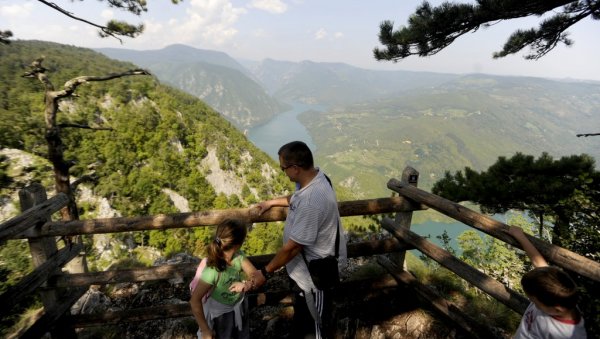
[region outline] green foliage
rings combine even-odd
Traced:
[[[387,20],[381,23],[379,37],[380,42],[384,45],[384,49],[374,48],[374,55],[377,60],[390,60],[397,61],[412,55],[427,56],[434,55],[452,43],[460,36],[500,21],[532,16],[540,16],[547,12],[552,13],[550,17],[543,20],[537,29],[517,30],[511,35],[501,51],[494,54],[494,58],[503,57],[507,55],[516,53],[526,47],[530,47],[534,53],[525,56],[526,59],[536,59],[540,58],[549,52],[561,42],[568,46],[572,44],[566,31],[570,26],[591,15],[595,19],[598,15],[598,1],[532,2],[525,6],[519,1],[507,0],[494,0],[492,1],[480,1],[476,4],[466,3],[455,3],[445,2],[436,7],[432,7],[428,2],[423,2],[409,18],[407,26],[402,26],[397,31],[393,30],[394,22]]]
[[[242,248],[248,256],[276,253],[280,246],[281,247],[283,236],[283,223],[263,223],[259,224],[254,224],[245,241]]]
[[[0,292],[5,291],[8,287],[13,285],[19,281],[33,270],[33,266],[29,252],[29,247],[26,240],[10,240],[0,247],[0,267],[2,278],[0,281]]]
[[[524,267],[523,263],[519,257],[511,247],[502,241],[490,236],[485,235],[483,239],[472,229],[461,234],[458,238],[458,242],[462,252],[459,258],[489,276],[501,282],[511,289],[521,291],[520,280],[524,272]]]
[[[600,194],[600,172],[595,170],[595,160],[586,154],[566,156],[556,160],[544,152],[537,160],[532,156],[519,153],[510,158],[500,157],[487,171],[477,172],[468,167],[453,174],[447,172],[444,178],[435,183],[432,189],[433,193],[458,202],[467,200],[479,204],[483,212],[494,213],[503,213],[512,209],[530,211],[541,219],[545,215],[549,215],[555,220],[552,242],[568,248],[581,248],[584,254],[590,252],[596,256],[598,252],[597,237],[593,234],[597,230],[598,204],[596,199]],[[581,238],[576,238],[570,235],[576,229]],[[572,220],[580,220],[576,226]]]
[[[0,293],[4,293],[9,288],[13,286],[30,273],[32,272],[33,266],[29,250],[28,244],[26,240],[10,240],[0,247]],[[20,315],[28,309],[34,307],[39,306],[39,301],[35,293],[25,297],[22,302],[16,305],[7,305],[4,307],[10,307],[10,312],[4,315],[0,323],[0,333],[3,337],[10,328],[19,322],[21,317]]]
[[[557,159],[566,155],[586,153],[598,159],[600,155],[600,139],[587,138],[584,143],[575,137],[573,131],[588,129],[596,124],[592,113],[600,105],[599,84],[568,84],[541,79],[469,75],[446,80],[444,84],[434,84],[424,88],[403,91],[392,96],[351,105],[347,104],[321,112],[302,113],[298,118],[311,132],[314,142],[318,146],[316,161],[332,178],[336,185],[342,184],[351,194],[350,199],[379,198],[391,194],[385,183],[391,178],[400,178],[404,167],[410,166],[420,171],[419,187],[429,191],[434,183],[444,177],[445,171],[458,171],[467,166],[476,171],[484,170],[496,162],[499,156],[510,157],[517,152],[539,156],[545,151]]]

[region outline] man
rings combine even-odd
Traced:
[[[296,184],[296,190],[293,195],[277,198],[262,202],[257,205],[260,214],[274,206],[290,207],[284,226],[283,245],[277,252],[272,260],[262,269],[256,273],[255,279],[260,287],[275,270],[285,265],[288,274],[295,284],[294,316],[292,334],[300,338],[310,337],[323,338],[331,338],[336,330],[332,320],[333,289],[321,290],[315,287],[306,264],[314,259],[327,257],[336,253],[336,237],[338,237],[339,258],[345,259],[347,255],[346,242],[341,225],[336,196],[328,177],[314,165],[311,151],[304,142],[294,141],[281,147],[278,153],[281,170]]]

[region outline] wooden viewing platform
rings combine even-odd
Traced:
[[[73,337],[75,328],[117,323],[191,316],[189,304],[158,306],[92,315],[70,316],[68,310],[91,286],[129,282],[156,281],[178,278],[188,281],[195,273],[195,264],[166,265],[147,268],[125,269],[97,272],[65,273],[60,269],[83,251],[83,246],[77,243],[58,249],[55,238],[95,234],[212,226],[230,218],[239,218],[251,223],[284,221],[287,213],[287,208],[273,208],[259,217],[253,209],[246,208],[125,218],[77,220],[67,222],[51,221],[50,216],[68,204],[64,193],[47,200],[44,188],[34,184],[20,192],[22,214],[0,225],[0,244],[10,239],[28,239],[35,269],[16,285],[0,295],[0,305],[16,305],[32,293],[39,292],[44,308],[43,314],[28,328],[20,334],[20,338],[39,338],[49,331],[53,338]],[[404,268],[405,251],[415,249],[521,315],[529,303],[526,298],[410,230],[412,212],[431,208],[513,246],[520,248],[519,244],[505,232],[509,226],[458,204],[417,188],[418,172],[408,166],[400,179],[390,179],[386,187],[398,193],[398,197],[338,202],[341,217],[396,213],[394,218],[384,217],[381,224],[394,238],[348,244],[348,258],[375,256],[381,254],[394,253],[395,262],[380,256],[377,261],[387,269],[398,285],[413,289],[418,297],[424,300],[468,336],[489,338],[496,336],[485,324],[475,323],[455,305],[439,296],[436,292],[422,283]],[[549,262],[596,282],[600,282],[600,263],[534,237],[528,237]],[[269,254],[249,258],[258,268],[264,266],[273,256]],[[11,311],[11,307],[1,307],[0,314],[2,318]],[[264,291],[268,294],[279,291]]]

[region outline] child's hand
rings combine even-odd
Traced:
[[[229,288],[229,290],[230,292],[239,293],[245,292],[246,284],[243,282],[233,282]]]

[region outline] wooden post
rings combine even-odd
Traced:
[[[55,237],[43,237],[45,238],[28,239],[29,243],[34,267],[40,266],[53,255],[58,252]],[[19,195],[21,210],[24,211],[47,200],[47,196],[44,187],[40,184],[35,183],[19,191]],[[60,301],[57,290],[50,289],[39,293],[45,309],[54,309]],[[53,338],[78,338],[73,328],[66,326],[57,326],[50,332]],[[51,220],[48,214],[46,222]]]
[[[407,166],[402,173],[401,182],[411,185],[416,187],[418,183],[419,172],[413,168],[409,166]],[[410,229],[411,225],[413,211],[412,210],[407,212],[398,212],[395,217],[395,222],[399,225],[407,229]],[[407,270],[405,259],[406,255],[406,251],[400,251],[395,257],[396,264],[401,267],[405,270]],[[418,210],[415,203],[415,210]]]
[[[424,238],[411,231],[399,226],[390,218],[384,218],[381,225],[398,238],[414,246],[420,251],[443,266],[504,304],[515,311],[523,314],[529,303],[527,299],[490,277],[481,272],[477,269],[463,262],[455,257],[447,251],[435,245]]]
[[[406,197],[419,203],[427,205],[436,210],[442,213],[516,247],[521,248],[521,245],[511,236],[506,232],[509,226],[483,214],[480,214],[461,205],[441,197],[424,191],[412,186],[402,183],[395,179],[391,179],[386,186]],[[600,263],[558,246],[550,244],[542,240],[532,236],[526,235],[533,244],[541,253],[545,258],[559,266],[596,281],[600,281]]]

